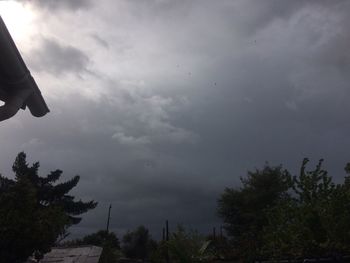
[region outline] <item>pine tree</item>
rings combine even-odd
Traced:
[[[82,221],[80,215],[96,207],[97,203],[93,201],[86,202],[80,201],[75,201],[74,196],[68,194],[72,188],[76,186],[79,181],[80,177],[76,176],[66,182],[60,183],[56,183],[60,178],[62,174],[62,170],[56,170],[49,173],[45,178],[38,175],[39,166],[39,162],[35,163],[30,167],[26,161],[26,153],[20,152],[17,157],[12,168],[15,174],[15,179],[10,179],[0,176],[0,262],[21,262],[31,255],[35,252],[40,255],[48,251],[55,243],[60,236],[64,236],[69,227]]]

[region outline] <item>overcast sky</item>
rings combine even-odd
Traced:
[[[239,176],[245,176],[247,171],[262,167],[266,161],[273,165],[281,164],[293,172],[297,171],[304,156],[311,159],[310,169],[321,158],[325,158],[325,166],[339,182],[344,176],[343,168],[350,159],[350,15],[350,1],[344,0],[264,0],[101,0],[97,1],[81,0],[25,0],[16,2],[0,1],[0,12],[37,83],[51,111],[47,116],[38,119],[31,116],[29,111],[22,111],[13,118],[0,124],[0,173],[12,177],[11,167],[17,152],[27,152],[29,162],[40,161],[42,174],[58,168],[64,170],[64,180],[77,174],[81,175],[81,180],[74,191],[75,195],[85,200],[93,199],[99,202],[98,208],[86,214],[82,222],[72,230],[74,236],[80,236],[105,227],[109,203],[113,205],[111,228],[120,233],[144,223],[155,237],[159,237],[164,220],[169,219],[173,228],[178,222],[206,233],[221,224],[216,215],[216,200],[226,187],[239,187]]]

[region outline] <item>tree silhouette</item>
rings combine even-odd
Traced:
[[[62,183],[56,183],[62,174],[62,170],[56,170],[49,173],[46,177],[38,176],[39,162],[35,163],[30,167],[26,161],[26,154],[21,151],[18,155],[12,167],[16,177],[13,180],[0,176],[0,262],[22,262],[35,251],[38,256],[50,250],[60,235],[64,235],[69,227],[82,221],[80,215],[96,207],[97,203],[93,201],[86,202],[80,201],[75,201],[74,196],[68,194],[72,188],[76,186],[79,181],[79,176],[72,177],[72,179]]]
[[[302,163],[299,175],[293,177],[292,185],[289,197],[283,200],[269,211],[269,221],[265,229],[264,247],[274,258],[291,257],[333,257],[339,255],[350,253],[350,228],[349,224],[350,218],[350,179],[346,176],[343,184],[335,184],[332,180],[327,171],[322,168],[323,160],[321,159],[314,170],[306,170],[306,166],[309,160],[305,158]],[[348,173],[349,163],[344,170]]]
[[[218,201],[218,214],[224,220],[226,232],[231,238],[233,244],[238,250],[238,256],[250,262],[258,259],[261,255],[260,247],[262,247],[263,229],[267,222],[267,218],[266,209],[275,204],[285,195],[290,183],[290,174],[280,166],[272,167],[265,165],[264,169],[248,172],[247,178],[241,178],[242,188],[226,188],[224,192],[220,197]]]
[[[227,233],[230,237],[238,256],[246,262],[264,259],[278,260],[285,259],[292,259],[301,260],[307,258],[318,258],[322,257],[329,258],[334,261],[343,255],[348,255],[350,251],[350,164],[346,165],[345,170],[347,174],[343,183],[335,184],[327,171],[322,168],[323,160],[321,159],[314,169],[308,170],[307,165],[309,161],[306,157],[302,163],[299,174],[294,177],[280,167],[273,167],[265,166],[264,169],[249,173],[247,178],[242,179],[242,187],[238,189],[227,188],[218,201],[218,211],[225,223]]]
[[[136,230],[127,232],[123,237],[123,243],[122,250],[127,257],[131,258],[144,260],[149,257],[151,251],[155,250],[156,246],[156,241],[152,240],[150,235],[148,229],[143,226],[139,226]]]

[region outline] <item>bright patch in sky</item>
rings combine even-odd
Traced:
[[[34,18],[34,14],[32,10],[26,5],[17,2],[11,1],[0,1],[0,14],[8,28],[12,36],[16,42],[20,42],[26,39],[30,34],[33,30],[33,26],[32,22]]]

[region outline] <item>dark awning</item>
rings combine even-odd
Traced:
[[[37,117],[41,117],[50,112],[35,81],[31,75],[22,58],[4,22],[0,15],[0,100],[4,101],[5,103],[12,98],[18,96],[18,94],[24,98],[22,94],[26,94],[21,108],[24,109],[28,107],[33,116]]]

